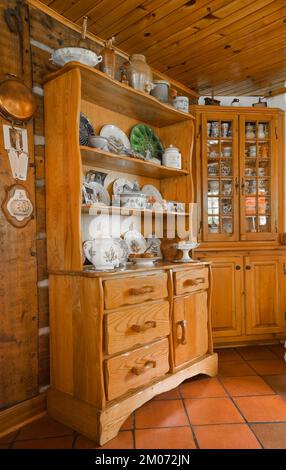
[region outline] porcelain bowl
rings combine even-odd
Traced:
[[[138,193],[134,192],[135,193],[124,193],[120,195],[120,203],[121,207],[136,209],[142,209],[146,208],[147,204],[147,199],[146,195],[142,193]]]
[[[88,49],[76,47],[67,47],[54,50],[51,57],[52,62],[57,65],[62,66],[69,62],[74,61],[93,67],[100,63],[102,60],[102,56],[99,56],[94,52]]]
[[[109,150],[108,145],[108,139],[104,137],[100,136],[89,136],[89,140],[88,142],[90,147],[93,147],[107,151]]]

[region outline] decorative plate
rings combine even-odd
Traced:
[[[157,136],[156,136],[151,128],[144,124],[136,124],[132,129],[130,135],[131,146],[133,150],[143,155],[147,158],[151,156],[153,158],[157,158],[161,161],[164,150],[163,146],[161,142]]]
[[[141,233],[135,230],[128,230],[124,235],[124,239],[126,242],[128,247],[129,253],[136,254],[140,253],[144,253],[147,247],[147,244],[145,239]]]
[[[89,183],[92,182],[96,182],[104,186],[105,178],[106,180],[107,173],[105,173],[93,170],[89,170],[85,175],[85,182]]]
[[[114,125],[106,125],[104,126],[103,126],[100,132],[100,136],[102,136],[108,139],[112,138],[113,143],[114,142],[120,147],[122,146],[128,149],[131,147],[130,142],[126,134],[118,127]]]
[[[119,195],[125,193],[139,192],[140,190],[140,186],[138,182],[136,181],[131,181],[127,179],[121,178],[119,178],[114,181],[113,186],[113,192],[115,195]]]
[[[161,194],[157,188],[155,186],[151,185],[144,185],[141,190],[147,197],[147,201],[149,204],[153,204],[158,203],[162,205],[163,205],[163,199]]]
[[[162,258],[162,254],[160,248],[161,244],[161,240],[159,238],[151,237],[147,237],[147,252],[150,253],[159,258]]]
[[[123,265],[126,264],[128,257],[129,253],[128,246],[125,240],[124,240],[120,238],[115,238],[114,241],[118,244],[119,248],[119,263]]]
[[[100,183],[94,182],[88,182],[90,183],[84,182],[83,187],[84,200],[86,204],[103,204],[109,206],[110,204],[110,197],[108,192]]]
[[[88,146],[89,135],[90,136],[94,136],[95,134],[93,127],[89,121],[83,113],[81,111],[80,116],[80,122],[79,135],[79,139],[80,145]]]

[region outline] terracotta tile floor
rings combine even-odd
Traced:
[[[240,449],[275,448],[286,449],[286,363],[282,360],[285,350],[282,345],[262,346],[218,350],[219,362],[219,375],[215,379],[201,375],[185,382],[176,389],[161,395],[144,405],[128,418],[117,437],[105,445],[104,449],[129,449],[133,448],[144,449],[193,449],[197,448],[208,449]],[[90,440],[48,417],[44,417],[19,430],[0,439],[0,449],[9,448],[40,448],[87,449],[96,448],[96,444]]]

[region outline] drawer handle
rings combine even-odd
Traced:
[[[181,335],[179,338],[177,335],[177,340],[179,344],[183,344],[183,345],[187,344],[186,333],[187,324],[187,320],[182,320],[177,323],[177,326],[181,328]]]
[[[132,367],[131,372],[136,375],[140,375],[147,371],[148,369],[155,368],[156,366],[156,361],[150,360],[148,361],[144,362],[146,363],[141,367],[137,366]]]
[[[190,279],[187,280],[183,283],[186,285],[197,286],[195,285],[203,284],[205,282],[205,278],[204,277],[200,277],[202,278]]]
[[[142,295],[148,293],[154,292],[154,287],[152,286],[145,286],[141,288],[134,288],[130,290],[131,295]]]
[[[135,332],[143,332],[147,330],[152,328],[156,328],[157,324],[156,321],[147,321],[142,325],[137,325],[135,324],[131,326],[131,329]]]

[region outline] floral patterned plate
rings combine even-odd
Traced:
[[[89,136],[94,136],[95,134],[93,127],[89,121],[83,113],[81,111],[80,116],[79,139],[80,145],[87,146],[88,146]]]
[[[155,134],[151,128],[144,124],[136,124],[132,129],[130,135],[131,146],[133,150],[143,155],[147,158],[149,156],[150,157],[159,159],[161,161],[164,150],[163,146],[159,138]]]
[[[130,254],[134,254],[143,253],[145,252],[147,248],[147,244],[145,239],[141,233],[135,230],[128,230],[124,235],[124,239],[126,242],[128,247],[129,253]]]

